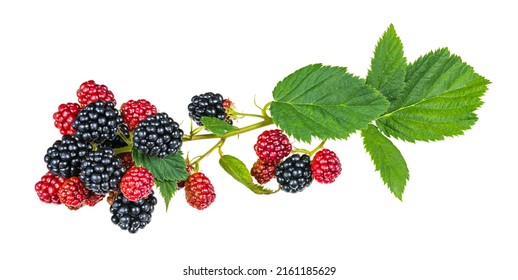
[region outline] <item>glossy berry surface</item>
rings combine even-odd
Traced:
[[[157,108],[148,101],[144,99],[140,99],[138,100],[131,100],[121,105],[121,114],[123,118],[124,122],[128,127],[130,131],[134,130],[140,121],[144,120],[148,116],[154,116],[157,112]]]
[[[59,188],[58,193],[59,198],[61,202],[67,206],[74,208],[81,207],[83,203],[88,197],[88,191],[84,185],[78,177],[72,177],[65,181],[63,185]]]
[[[152,191],[154,184],[154,177],[146,168],[140,167],[133,167],[127,171],[125,175],[121,178],[120,189],[123,194],[128,200],[133,201],[137,201],[143,198],[148,196]]]
[[[140,122],[134,131],[133,146],[143,153],[152,156],[157,156],[163,158],[169,155],[174,155],[180,150],[182,143],[183,132],[179,127],[178,123],[177,123],[165,113],[159,113],[154,116],[149,116],[144,120]]]
[[[322,149],[316,153],[312,160],[311,167],[313,177],[316,181],[321,183],[328,184],[334,182],[339,175],[340,175],[342,170],[340,161],[336,154],[328,149]]]
[[[96,84],[92,79],[81,84],[77,91],[77,95],[79,103],[81,107],[85,107],[89,104],[99,100],[116,104],[116,101],[112,92],[108,88],[107,86],[103,85]]]
[[[185,193],[188,204],[195,208],[199,210],[203,210],[209,206],[213,203],[216,197],[215,191],[213,186],[208,178],[201,172],[197,172],[189,176],[188,180],[185,183]]]
[[[92,142],[100,144],[107,140],[115,140],[117,128],[123,123],[122,118],[112,102],[97,101],[92,103],[91,103],[81,110],[71,126],[76,130],[75,137],[84,142]]]
[[[47,164],[47,169],[55,175],[66,178],[69,178],[73,176],[78,176],[80,171],[80,166],[82,161],[92,149],[92,145],[78,141],[76,138],[68,135],[64,135],[61,140],[57,140],[49,149],[48,147],[44,160]]]
[[[54,175],[49,171],[44,175],[40,179],[35,185],[35,190],[39,198],[42,202],[56,204],[61,204],[61,202],[58,195],[58,191],[61,186],[65,181],[67,179]]]
[[[257,155],[262,161],[267,163],[276,164],[291,153],[292,146],[287,136],[279,129],[275,129],[273,130],[267,130],[263,132],[258,136],[256,144],[254,145],[254,149]]]
[[[190,118],[194,121],[197,125],[202,126],[204,122],[201,121],[202,117],[212,117],[227,121],[228,123],[232,124],[231,120],[227,118],[227,113],[223,104],[224,103],[224,99],[222,95],[217,93],[208,92],[200,95],[196,95],[191,98],[191,102],[188,106],[188,110]],[[230,105],[227,101],[227,105],[231,106]]]
[[[72,123],[76,118],[80,110],[80,105],[76,103],[65,103],[58,106],[58,111],[53,114],[54,123],[55,127],[59,129],[60,133],[63,135],[72,135],[75,133],[75,129],[72,127]]]
[[[259,184],[264,184],[268,182],[273,178],[275,177],[275,164],[270,163],[266,163],[258,159],[253,165],[251,169],[251,174],[256,180]]]
[[[140,229],[144,229],[146,225],[150,223],[155,205],[157,204],[157,200],[152,192],[149,196],[135,202],[129,200],[121,193],[118,194],[110,207],[110,211],[112,214],[111,220],[114,224],[119,226],[123,230],[127,230],[131,233],[136,233]]]
[[[122,164],[121,159],[115,155],[112,149],[108,148],[102,148],[102,149],[89,153],[87,157],[82,161],[80,169],[81,171],[79,176],[81,180],[85,185],[87,189],[98,194],[106,194],[110,191],[115,190],[119,188],[120,181],[126,170]]]
[[[310,159],[308,155],[294,154],[278,165],[275,170],[277,181],[282,189],[284,191],[292,193],[303,191],[307,187],[311,185],[313,179],[312,176]]]

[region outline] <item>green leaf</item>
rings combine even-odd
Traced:
[[[389,103],[378,91],[366,85],[365,81],[346,72],[346,68],[338,67],[323,66],[320,64],[313,64],[299,69],[278,83],[273,92],[274,101],[270,104],[270,110],[273,122],[288,134],[299,140],[309,143],[313,137],[324,139],[345,139],[354,131],[365,128],[373,120],[386,111]]]
[[[166,211],[168,210],[168,206],[172,197],[173,197],[178,187],[177,182],[173,181],[155,181],[155,184],[159,190],[162,197],[163,197],[166,207]]]
[[[161,158],[144,154],[134,147],[132,151],[133,155],[133,160],[135,161],[135,165],[144,167],[153,174],[155,180],[160,181],[172,181],[174,182],[179,181],[186,180],[188,176],[188,172],[186,170],[186,165],[185,161],[182,156],[182,152],[178,151],[175,155],[170,155],[164,158]]]
[[[443,140],[447,136],[461,135],[477,121],[477,117],[474,111],[483,104],[481,97],[487,89],[488,80],[474,72],[473,68],[462,61],[458,56],[450,54],[449,49],[443,48],[426,54],[407,67],[406,86],[400,99],[391,104],[388,112],[377,120],[377,124],[380,130],[387,135],[410,142]]]
[[[377,89],[391,102],[393,102],[401,96],[405,85],[406,66],[406,58],[404,57],[403,46],[400,39],[397,35],[392,23],[379,40],[375,49],[374,56],[371,61],[371,66],[366,79],[367,84]]]
[[[367,129],[362,131],[363,142],[366,150],[369,153],[377,171],[379,171],[384,182],[388,186],[390,190],[398,199],[402,200],[402,195],[405,189],[405,185],[409,178],[409,171],[405,160],[400,152],[394,144],[378,130],[376,126],[370,124]]]
[[[239,129],[237,127],[230,124],[223,120],[217,119],[219,118],[209,117],[202,117],[201,121],[204,125],[205,128],[213,133],[218,136],[221,137],[228,133],[237,129]]]
[[[254,183],[251,175],[246,166],[242,161],[235,157],[230,155],[225,155],[220,158],[219,162],[222,168],[237,181],[244,185],[252,191],[257,194],[271,194],[277,192],[277,190],[273,190],[267,189],[260,185]]]

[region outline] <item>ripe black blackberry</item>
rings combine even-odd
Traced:
[[[99,100],[89,104],[81,110],[71,126],[76,130],[75,137],[84,142],[93,142],[97,144],[101,144],[107,140],[113,140],[116,136],[117,129],[123,122],[122,116],[119,115],[119,111],[114,107],[114,103]]]
[[[182,143],[183,132],[179,127],[178,123],[177,123],[165,113],[158,113],[153,116],[149,116],[144,120],[139,123],[134,131],[133,142],[133,146],[145,154],[156,156],[163,158],[169,155],[174,155],[180,150]]]
[[[201,119],[204,116],[217,118],[221,120],[225,120],[227,123],[232,124],[232,120],[228,116],[226,110],[223,105],[224,99],[221,94],[217,93],[208,92],[200,95],[196,95],[191,98],[191,102],[188,106],[189,115],[193,121],[195,121],[198,126],[203,126]]]
[[[120,158],[116,156],[111,148],[104,147],[99,150],[89,153],[88,155],[81,164],[80,173],[79,177],[87,189],[98,194],[106,194],[110,191],[115,190],[119,187],[120,181],[126,170]]]
[[[277,165],[275,170],[275,174],[277,178],[277,181],[280,185],[283,191],[289,192],[293,193],[301,191],[312,183],[313,178],[312,177],[310,157],[305,154],[302,155],[298,154],[294,154],[278,165]]]
[[[53,174],[64,178],[68,178],[79,175],[81,162],[93,148],[89,143],[84,143],[69,135],[64,135],[61,140],[55,141],[53,145],[48,148],[44,160],[47,164],[48,170]]]
[[[112,222],[123,230],[127,230],[131,233],[136,233],[139,229],[143,229],[151,220],[155,205],[158,203],[152,191],[151,194],[148,196],[135,202],[133,202],[124,197],[123,193],[119,193],[110,207],[110,212],[113,214],[111,218]]]

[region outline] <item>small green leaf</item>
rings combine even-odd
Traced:
[[[218,136],[221,137],[228,133],[237,129],[239,129],[237,127],[230,124],[223,120],[217,119],[219,118],[209,117],[202,117],[201,121],[204,125],[205,128],[213,133]]]
[[[397,35],[392,23],[379,40],[375,49],[374,56],[371,61],[371,66],[366,79],[367,84],[377,89],[391,102],[393,102],[400,97],[404,88],[405,84],[404,82],[406,73],[406,58],[404,57],[403,46],[400,39]]]
[[[345,139],[356,130],[366,128],[369,123],[387,110],[389,103],[380,92],[366,85],[365,81],[346,72],[346,68],[340,67],[323,66],[320,64],[313,64],[299,69],[278,83],[273,92],[274,101],[270,104],[270,110],[273,122],[288,134],[301,141],[310,142],[313,137],[324,139]]]
[[[172,181],[174,182],[179,181],[186,180],[188,176],[188,172],[186,170],[186,165],[185,161],[182,156],[182,152],[178,151],[175,155],[170,155],[164,158],[161,158],[144,154],[137,149],[133,147],[133,160],[135,161],[135,165],[144,167],[153,174],[155,180],[160,181]]]
[[[483,104],[481,98],[487,89],[488,80],[474,72],[473,68],[462,61],[458,56],[450,54],[448,49],[444,48],[429,53],[421,57],[407,67],[406,85],[402,95],[396,102],[392,103],[387,113],[378,119],[376,123],[381,131],[386,135],[410,142],[421,141],[431,141],[442,140],[446,137],[460,135],[477,121],[477,117],[474,111]]]
[[[155,184],[159,190],[164,200],[166,207],[166,211],[168,210],[168,206],[172,197],[173,197],[177,189],[177,182],[173,181],[155,181]]]
[[[272,194],[278,191],[267,189],[260,185],[254,183],[251,175],[246,166],[242,161],[235,157],[230,155],[225,155],[220,158],[219,162],[222,168],[237,181],[244,185],[252,191],[257,194]]]
[[[389,139],[379,132],[376,126],[370,124],[367,129],[362,131],[363,142],[366,150],[369,153],[377,171],[379,171],[384,182],[388,186],[390,190],[398,199],[402,200],[402,195],[405,189],[406,183],[409,178],[409,171],[405,160],[400,152],[394,144]]]

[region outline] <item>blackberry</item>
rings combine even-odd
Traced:
[[[61,202],[65,205],[76,209],[72,210],[76,210],[80,208],[85,200],[88,198],[88,191],[84,185],[78,177],[72,177],[63,183],[58,190],[58,196]]]
[[[79,176],[87,189],[98,194],[106,194],[110,191],[117,189],[119,187],[120,181],[126,170],[122,163],[121,159],[115,155],[112,149],[106,147],[88,154],[88,156],[82,161],[80,169],[81,171]]]
[[[153,174],[143,167],[133,167],[126,172],[126,174],[122,177],[120,185],[120,189],[124,196],[131,201],[137,201],[143,198],[148,196],[151,192],[154,185],[154,178]]]
[[[292,150],[292,146],[290,142],[288,137],[279,129],[275,129],[271,130],[267,130],[263,132],[258,136],[256,144],[254,145],[254,149],[256,153],[260,160],[266,163],[277,164],[284,158],[290,154]]]
[[[55,127],[59,129],[62,135],[73,135],[76,131],[71,127],[73,121],[74,121],[80,110],[80,105],[76,103],[65,103],[58,106],[58,111],[53,114],[54,123]]]
[[[58,194],[58,189],[62,186],[66,179],[53,174],[49,171],[43,176],[41,178],[35,185],[35,190],[38,196],[41,201],[46,203],[61,204]]]
[[[147,117],[139,123],[134,131],[133,146],[145,154],[146,154],[163,158],[169,155],[174,155],[180,150],[182,143],[183,132],[179,127],[178,123],[177,123],[165,113],[159,113],[155,115]]]
[[[340,161],[336,154],[332,151],[328,149],[322,149],[315,154],[312,161],[311,168],[313,176],[316,181],[321,183],[328,184],[334,182],[340,174],[342,170]]]
[[[256,180],[259,184],[265,184],[271,180],[275,175],[275,164],[264,162],[260,159],[258,159],[253,165],[250,172],[251,174]]]
[[[275,170],[275,174],[277,178],[277,181],[281,187],[283,191],[289,192],[293,193],[302,191],[304,188],[309,187],[313,180],[312,176],[310,158],[308,155],[304,154],[302,155],[298,154],[294,154],[278,165]]]
[[[150,195],[135,202],[133,202],[124,197],[123,193],[119,193],[110,207],[110,212],[113,214],[111,220],[114,224],[119,226],[123,230],[127,230],[131,233],[136,233],[140,229],[144,229],[146,225],[150,223],[154,209],[154,206],[158,203],[152,191]]]
[[[82,108],[93,102],[100,100],[108,102],[112,102],[116,105],[116,101],[112,92],[113,91],[108,90],[107,86],[103,85],[96,84],[92,79],[81,84],[77,92],[77,97]]]
[[[75,137],[84,142],[92,142],[100,144],[107,140],[115,140],[117,128],[123,123],[123,120],[115,106],[113,102],[106,102],[98,100],[98,101],[89,104],[81,110],[76,118],[72,123],[72,127],[76,130]]]
[[[201,172],[197,172],[189,176],[188,180],[185,183],[185,194],[188,204],[195,208],[199,210],[203,210],[209,206],[215,201],[216,195],[212,184],[207,176]]]
[[[199,126],[203,126],[201,119],[204,116],[217,118],[221,120],[225,120],[227,123],[232,124],[232,119],[228,118],[226,110],[223,105],[224,99],[221,94],[217,93],[208,92],[200,95],[196,95],[191,98],[191,102],[188,106],[189,115],[194,122]]]
[[[128,126],[130,130],[134,130],[140,121],[144,120],[147,116],[156,115],[158,109],[148,101],[144,99],[140,99],[138,100],[131,100],[121,105],[121,114],[123,117],[124,121]]]
[[[64,135],[61,140],[57,140],[47,151],[44,160],[47,164],[47,168],[53,174],[64,178],[68,178],[79,175],[81,162],[86,156],[88,152],[92,150],[92,146],[87,143],[82,143],[72,136]]]

